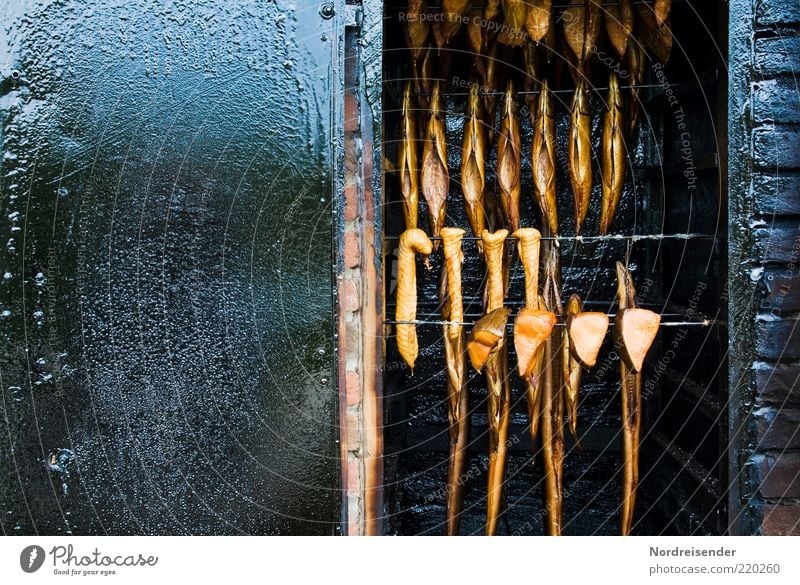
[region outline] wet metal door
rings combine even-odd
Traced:
[[[2,419],[0,423],[0,527],[5,534],[235,534],[331,534],[338,519],[336,393],[333,383],[331,168],[330,155],[332,20],[312,1],[136,0],[46,2],[20,0],[0,6],[0,127],[3,157],[0,161],[0,380]]]

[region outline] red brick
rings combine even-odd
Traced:
[[[782,453],[775,455],[768,454],[762,456],[758,467],[759,483],[759,492],[763,498],[795,498],[800,497],[800,453]]]
[[[357,234],[353,232],[346,232],[344,239],[344,263],[347,268],[355,268],[359,266],[360,262],[360,254],[358,238]]]
[[[360,463],[359,459],[351,454],[347,454],[347,483],[346,487],[349,498],[357,497],[360,493],[361,489],[361,482]],[[349,520],[353,520],[351,517]]]
[[[793,448],[800,448],[800,410],[787,408],[778,409],[769,407],[764,407],[755,411],[754,415],[757,425],[757,443],[756,448],[760,450]]]
[[[358,191],[355,185],[346,185],[343,191],[343,195],[345,203],[344,212],[344,221],[351,221],[357,219],[358,215]]]
[[[359,118],[358,101],[356,95],[348,92],[345,96],[344,104],[345,108],[344,109],[345,123],[344,128],[346,132],[357,132],[359,129]]]
[[[344,310],[350,312],[355,312],[359,310],[360,306],[360,299],[359,286],[357,281],[351,278],[345,278],[343,283],[340,302]]]
[[[347,371],[345,379],[346,402],[347,406],[352,406],[360,404],[361,400],[361,378],[359,373],[355,371]]]
[[[762,525],[762,531],[764,535],[787,536],[796,536],[800,535],[800,504],[787,504],[772,506],[768,505],[764,507],[764,515]]]
[[[360,425],[358,409],[354,407],[347,409],[346,420],[346,447],[348,451],[356,451],[359,449],[360,441]]]

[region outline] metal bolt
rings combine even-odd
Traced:
[[[320,8],[319,13],[323,18],[327,20],[332,18],[335,14],[335,7],[333,2],[325,2]]]
[[[15,80],[16,81],[20,79],[21,77],[21,75],[19,71],[15,69],[16,70],[12,70],[10,75],[11,79]]]

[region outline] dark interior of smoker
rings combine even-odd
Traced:
[[[725,329],[726,221],[724,173],[724,123],[726,22],[721,2],[673,2],[673,51],[664,71],[678,101],[670,103],[663,87],[642,89],[643,114],[630,156],[625,189],[612,234],[702,234],[692,239],[617,240],[561,243],[563,294],[579,293],[590,310],[616,312],[614,262],[628,258],[641,305],[663,314],[666,322],[714,320],[712,325],[663,326],[644,369],[641,475],[633,534],[720,534],[725,531],[726,439]],[[387,324],[385,374],[385,478],[388,534],[443,534],[448,449],[444,359],[440,325],[418,325],[420,355],[413,375],[401,365],[391,327]],[[579,407],[578,446],[567,433],[564,478],[564,534],[619,534],[620,424],[619,366],[609,333],[596,367],[584,374]],[[544,505],[541,454],[529,441],[523,384],[512,372],[512,426],[505,492],[508,507],[499,534],[543,534]],[[385,3],[383,121],[384,157],[395,162],[403,84],[412,74],[399,14],[405,7],[404,0]],[[466,478],[461,534],[482,534],[485,520],[487,428],[483,377],[470,368],[470,467],[478,471]],[[453,80],[471,80],[471,63],[461,27],[446,86],[448,159],[451,179],[446,224],[467,228],[459,180],[462,125],[466,90]],[[565,70],[559,75],[556,55],[550,68],[558,135],[558,210],[562,236],[575,234],[564,145],[574,84]],[[393,318],[396,237],[404,230],[397,179],[389,172],[385,177],[384,239],[386,319]],[[481,314],[482,267],[474,242],[465,242],[464,289],[465,321],[475,321]],[[440,319],[437,289],[442,251],[434,254],[430,271],[418,263],[418,320]],[[593,200],[584,234],[597,234],[600,193],[598,152],[605,90],[592,94],[592,141],[595,152]],[[531,195],[531,122],[523,115],[522,225],[541,227]],[[515,314],[523,299],[521,265],[514,263],[506,303]],[[592,86],[606,88],[609,68],[596,60],[592,66]],[[487,188],[494,189],[495,148],[490,149],[487,162]],[[648,55],[645,85],[658,84],[652,58]],[[420,226],[428,232],[427,210],[421,195]],[[676,128],[680,107],[689,136]],[[553,2],[556,19],[566,3]],[[602,50],[613,55],[602,32]],[[685,157],[686,138],[691,144],[691,157]],[[517,89],[522,88],[519,73],[514,73]]]

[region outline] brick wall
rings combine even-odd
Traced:
[[[800,388],[798,384],[800,369],[800,226],[800,89],[796,75],[800,68],[800,4],[795,0],[755,0],[752,8],[751,69],[748,73],[749,95],[749,158],[751,210],[752,250],[750,273],[755,295],[752,314],[753,363],[750,389],[743,401],[749,412],[745,447],[749,455],[743,476],[742,500],[753,520],[752,531],[773,535],[800,534]],[[731,182],[730,191],[739,187]]]

